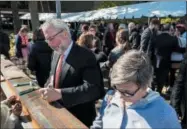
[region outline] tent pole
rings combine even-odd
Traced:
[[[148,17],[148,24],[149,26],[150,18],[150,17]]]
[[[60,0],[56,0],[56,10],[57,18],[60,19],[61,19],[61,1]]]
[[[27,22],[29,28],[30,30],[30,24],[28,19]]]

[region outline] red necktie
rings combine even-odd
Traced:
[[[55,88],[59,88],[60,72],[61,74],[62,69],[63,57],[65,56],[61,55],[58,62],[55,75]]]

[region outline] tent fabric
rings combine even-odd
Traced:
[[[124,19],[141,18],[142,16],[149,17],[157,16],[158,17],[166,17],[170,15],[174,17],[180,17],[185,15],[186,13],[186,2],[184,1],[172,1],[168,2],[164,1],[159,1],[161,2],[150,2],[137,4],[131,5],[120,6],[109,8],[102,9],[98,10],[89,11],[72,13],[63,13],[61,14],[61,18],[66,22],[77,22],[92,21],[102,19],[107,19],[105,20],[112,19]],[[44,21],[48,19],[56,18],[56,14],[54,13],[39,13],[39,19],[40,21]],[[20,19],[25,20],[31,20],[30,13],[28,13],[20,17]]]

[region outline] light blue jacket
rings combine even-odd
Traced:
[[[131,105],[125,109],[120,107],[119,101],[115,98],[114,91],[109,91],[105,97],[102,104],[99,115],[96,118],[91,127],[91,129],[113,128],[161,128],[165,128],[169,129],[170,128],[181,129],[181,126],[179,122],[175,111],[159,94],[159,93],[155,92],[150,89],[148,90],[148,94],[147,96],[136,103]],[[111,99],[108,104],[109,97],[111,97],[112,95],[112,99]]]

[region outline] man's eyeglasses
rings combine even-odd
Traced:
[[[49,41],[52,41],[56,36],[64,31],[65,30],[62,30],[60,31],[54,35],[46,39],[47,43]]]
[[[140,87],[133,93],[128,93],[127,91],[123,91],[119,90],[115,85],[114,88],[115,90],[120,92],[121,94],[125,96],[130,97],[134,96],[140,89]]]
[[[88,31],[95,32],[97,30],[91,29]]]

